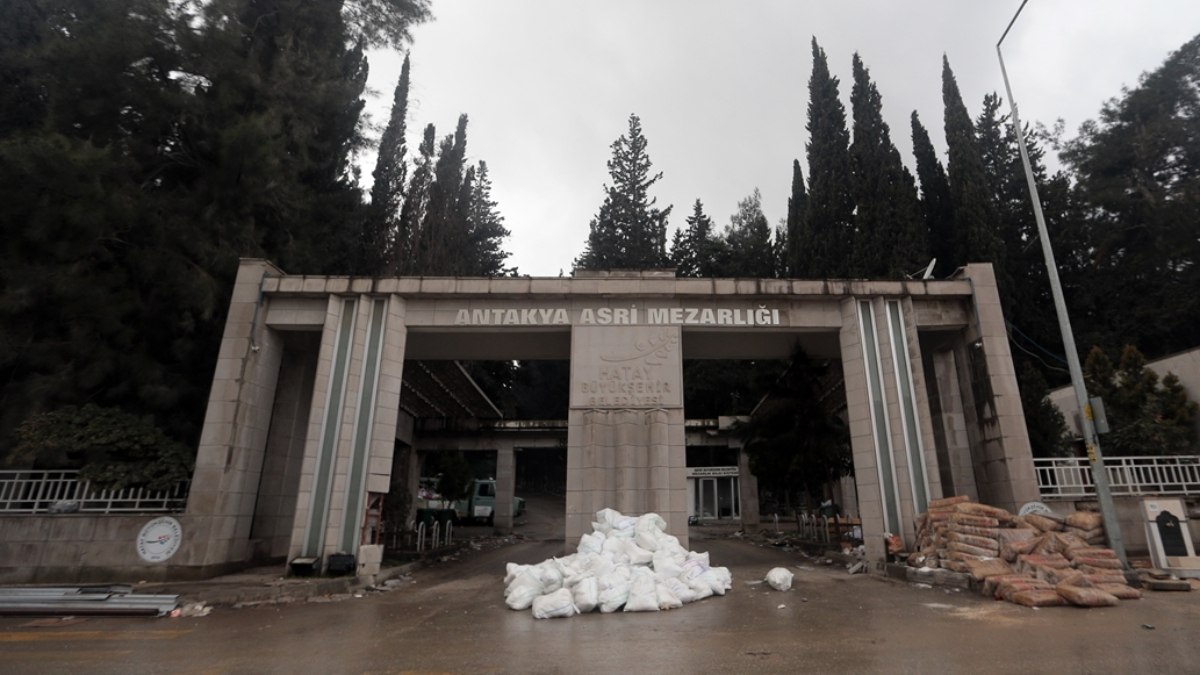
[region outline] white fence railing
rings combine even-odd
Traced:
[[[88,481],[81,479],[78,470],[41,471],[23,470],[0,470],[0,514],[88,513],[95,514],[154,513],[182,512],[186,505],[189,483],[183,482],[168,490],[153,490],[145,488],[129,488],[121,490],[105,490],[93,487]]]
[[[1104,463],[1112,493],[1117,496],[1142,495],[1200,495],[1200,455],[1172,456],[1106,457]],[[1089,461],[1085,458],[1034,458],[1034,464],[1041,498],[1048,499],[1085,498],[1095,496],[1095,487]]]

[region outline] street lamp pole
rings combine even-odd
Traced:
[[[1055,307],[1077,404],[1082,412],[1081,425],[1109,545],[1119,557],[1124,567],[1129,567],[1106,471],[1093,420],[1093,415],[1063,294],[1036,183],[1018,114],[1001,51],[1001,45],[1029,0],[1023,1],[997,43],[996,48],[1006,91],[1012,114],[1012,123],[1023,164]]]

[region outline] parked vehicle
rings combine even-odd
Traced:
[[[494,513],[496,506],[496,479],[474,479],[468,498],[454,501],[443,499],[437,492],[437,478],[421,478],[417,508],[440,509],[454,509],[456,522],[474,522],[483,521],[490,525],[494,522]],[[515,519],[525,513],[525,499],[514,496],[512,504],[512,514]]]

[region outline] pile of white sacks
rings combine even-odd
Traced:
[[[689,552],[680,545],[678,538],[665,532],[666,523],[659,515],[651,513],[639,517],[625,516],[610,508],[597,512],[592,533],[582,536],[576,553],[560,558],[552,558],[536,565],[507,564],[505,603],[514,610],[532,609],[534,618],[568,617],[598,609],[603,613],[669,610],[714,595],[722,595],[733,586],[731,575],[726,567],[710,567],[708,553]]]

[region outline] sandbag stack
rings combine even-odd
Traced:
[[[1071,604],[1088,607],[1116,605],[1119,600],[1141,598],[1141,592],[1127,585],[1120,561],[1113,550],[1102,547],[1105,540],[1102,517],[1096,512],[1078,511],[1064,517],[1053,514],[1035,514],[1016,516],[996,507],[973,503],[965,495],[930,501],[929,511],[918,521],[917,552],[909,555],[908,564],[913,567],[940,568],[968,574],[981,583],[984,595],[1028,606],[1039,607]]]
[[[909,564],[916,567],[942,568],[961,573],[971,573],[970,563],[999,559],[1002,536],[1000,531],[1014,526],[1015,521],[1012,515],[1000,508],[971,502],[968,496],[956,496],[930,501],[929,509],[919,520],[917,538],[917,552],[909,556]]]
[[[552,558],[535,565],[507,564],[505,599],[507,606],[516,610],[532,608],[534,618],[563,618],[598,610],[603,613],[668,610],[714,595],[722,595],[733,586],[728,568],[710,566],[709,554],[685,550],[676,537],[665,532],[666,523],[659,515],[651,513],[638,517],[626,516],[612,509],[597,511],[592,533],[582,536],[576,553],[560,558]]]

